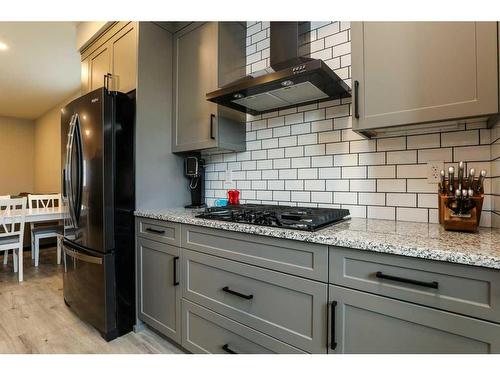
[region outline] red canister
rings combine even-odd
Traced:
[[[239,198],[240,192],[237,190],[229,190],[228,193],[228,204],[231,205],[239,205]]]

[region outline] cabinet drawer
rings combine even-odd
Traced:
[[[493,321],[500,322],[500,271],[435,261],[342,248],[330,247],[330,283],[336,284],[438,308]]]
[[[240,233],[196,226],[182,225],[181,247],[230,259],[316,280],[327,282],[328,276],[328,246],[283,239],[266,237],[253,234]]]
[[[137,236],[161,242],[175,246],[180,246],[180,224],[176,223],[144,218],[138,217],[140,218],[136,218],[136,232]]]
[[[500,325],[452,313],[384,297],[335,286],[329,286],[330,311],[331,312],[329,326],[336,329],[330,330],[328,343],[329,353],[376,354],[473,354],[500,353]],[[332,346],[332,339],[336,346]]]
[[[319,353],[326,353],[326,310],[327,284],[304,279],[253,266],[183,249],[181,256],[183,297],[215,311],[240,323],[248,326],[308,352]]]
[[[300,350],[230,319],[186,300],[182,300],[182,315],[183,329],[182,346],[188,350],[194,353],[227,354],[259,354],[288,353],[292,354],[305,353]]]

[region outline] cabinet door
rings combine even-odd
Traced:
[[[89,91],[91,91],[104,86],[104,76],[111,72],[111,54],[109,44],[104,44],[91,54],[89,58],[89,76],[90,87]]]
[[[216,22],[208,22],[201,24],[195,24],[185,31],[179,33],[174,36],[174,112],[173,151],[187,151],[215,147],[217,132],[216,104],[206,100],[206,93],[217,88],[218,40],[218,27]]]
[[[353,128],[359,130],[438,121],[486,115],[498,112],[497,27],[495,22],[353,22],[351,30],[352,38],[352,68],[354,99],[354,106],[359,111],[354,110]],[[359,84],[356,94],[356,80]]]
[[[110,44],[110,48],[112,52],[112,61],[111,72],[113,75],[113,90],[114,90],[126,93],[136,88],[137,66],[137,35],[136,24],[131,22],[111,39]]]
[[[139,305],[139,318],[168,337],[179,343],[181,342],[180,317],[180,291],[178,283],[181,275],[177,275],[177,269],[179,269],[179,248],[169,245],[141,238],[137,238],[137,252],[138,294],[137,298]]]
[[[500,325],[418,305],[336,286],[329,286],[329,330],[328,349],[330,353],[357,353],[413,354],[500,353]],[[332,348],[332,341],[337,344]]]
[[[87,93],[91,90],[89,90],[90,86],[89,79],[90,78],[89,65],[90,57],[88,57],[81,61],[81,89],[82,95]]]

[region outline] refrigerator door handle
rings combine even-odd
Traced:
[[[80,218],[82,198],[83,188],[83,147],[80,122],[78,114],[76,114],[75,129],[74,129],[76,149],[77,165],[77,182],[76,195],[74,203],[74,214],[77,224]]]
[[[66,149],[66,187],[68,202],[68,208],[71,220],[74,228],[76,229],[77,224],[74,209],[74,197],[73,193],[72,172],[72,167],[73,141],[76,121],[77,115],[73,115],[70,122],[68,134],[68,139]]]
[[[88,263],[99,264],[100,266],[103,262],[102,258],[90,256],[83,253],[80,253],[73,250],[71,250],[67,247],[64,247],[64,251],[65,255],[67,255],[73,258],[81,260]]]

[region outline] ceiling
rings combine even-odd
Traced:
[[[0,50],[0,116],[14,117],[28,119],[35,119],[76,92],[80,86],[80,57],[76,47],[76,22],[0,22],[0,42],[7,44],[8,50]]]

